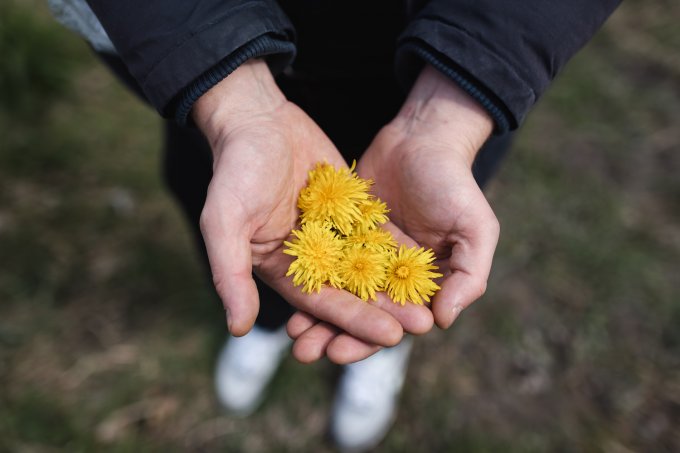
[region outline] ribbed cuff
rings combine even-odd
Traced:
[[[411,42],[403,45],[403,51],[411,52],[423,60],[448,77],[482,106],[491,117],[495,125],[494,134],[499,135],[508,132],[511,128],[511,117],[505,112],[503,107],[494,102],[488,95],[467,77],[465,76],[444,58],[438,56],[423,46],[415,42]]]
[[[184,127],[190,123],[190,113],[194,104],[200,97],[230,74],[249,59],[266,56],[273,56],[267,60],[273,73],[277,73],[293,60],[296,52],[296,47],[292,42],[276,38],[267,33],[249,42],[238,49],[197,78],[194,82],[185,88],[179,96],[175,113],[175,120]],[[284,58],[273,58],[275,56]]]

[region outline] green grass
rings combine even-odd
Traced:
[[[566,68],[527,120],[505,165],[487,194],[501,222],[502,232],[488,293],[465,312],[448,332],[436,331],[417,340],[396,424],[378,451],[515,452],[574,451],[676,451],[680,449],[680,301],[680,66],[676,50],[680,37],[680,10],[660,2],[623,4],[599,34]],[[78,38],[54,23],[41,1],[0,2],[0,377],[0,451],[136,452],[177,451],[333,451],[324,435],[339,369],[324,361],[307,367],[289,358],[274,381],[264,407],[248,419],[227,418],[215,404],[212,385],[212,364],[225,335],[223,313],[206,279],[184,220],[162,185],[159,172],[161,125],[158,116],[117,83]]]

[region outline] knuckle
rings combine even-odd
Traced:
[[[488,282],[487,280],[483,280],[479,286],[479,297],[483,296],[485,294],[488,287]]]
[[[469,303],[471,303],[477,300],[483,296],[486,292],[488,285],[487,279],[476,279],[471,282],[471,294],[472,298]]]
[[[227,293],[227,286],[225,278],[219,273],[213,270],[212,277],[213,284],[216,291],[220,298],[224,301],[225,297]]]
[[[494,214],[493,221],[493,226],[494,230],[496,233],[500,233],[501,227],[500,222],[496,216]]]
[[[491,214],[488,221],[489,229],[495,236],[499,236],[500,234],[501,226],[499,221],[495,214],[491,213]]]
[[[211,227],[214,223],[212,211],[206,204],[202,210],[199,219],[199,225],[201,233],[205,235],[206,231],[210,230]]]

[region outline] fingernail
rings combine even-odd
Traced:
[[[453,316],[451,320],[451,324],[454,322],[462,311],[463,309],[463,307],[459,305],[455,305],[452,309]]]

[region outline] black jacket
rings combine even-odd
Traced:
[[[592,36],[618,4],[619,0],[526,0],[519,2],[504,0],[341,0],[201,0],[87,0],[103,25],[128,69],[140,85],[149,100],[164,117],[173,117],[184,124],[195,100],[249,58],[265,57],[275,74],[292,64],[294,70],[313,76],[366,77],[394,74],[405,91],[409,89],[424,62],[432,64],[474,97],[492,115],[498,132],[515,129],[564,65]]]

